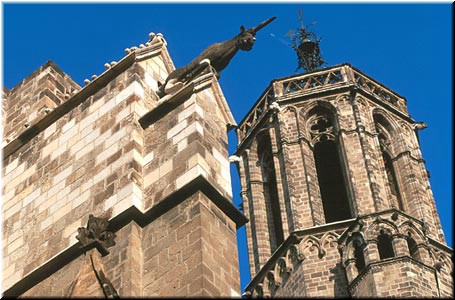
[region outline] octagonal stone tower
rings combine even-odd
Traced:
[[[419,144],[417,130],[424,128],[425,124],[416,122],[409,116],[405,99],[347,63],[337,66],[279,79],[273,80],[237,128],[238,148],[231,160],[236,163],[240,174],[244,212],[250,220],[246,227],[250,268],[252,277],[245,294],[251,297],[349,297],[453,297],[453,250],[446,245]]]

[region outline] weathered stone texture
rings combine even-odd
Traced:
[[[62,103],[74,93],[80,90],[80,86],[76,83],[56,65],[52,61],[48,61],[9,91],[4,104],[7,108],[4,115],[4,136],[7,141],[10,141],[16,137],[32,124],[36,122]]]
[[[246,292],[254,297],[273,296],[341,297],[350,296],[435,296],[454,295],[447,291],[454,286],[451,276],[453,251],[446,246],[415,128],[416,123],[408,114],[406,100],[349,65],[345,64],[321,70],[274,80],[262,95],[238,127],[239,144],[236,153],[242,188],[242,197],[246,216],[251,220],[246,226],[248,251],[252,280]],[[349,213],[338,219],[338,232],[334,230],[335,222],[328,224],[326,208],[330,206],[335,213],[341,209],[342,196],[332,195],[329,202],[323,199],[322,187],[327,181],[318,171],[316,152],[330,150],[315,150],[320,141],[332,141],[342,174],[337,180],[343,182],[348,199]],[[265,135],[270,135],[278,198],[267,201],[267,166],[261,158],[262,153],[258,146]],[[383,233],[391,235],[393,246],[393,258],[380,259],[377,237]],[[274,215],[280,214],[285,240],[277,250],[273,242],[276,234],[277,219],[269,216],[272,201],[276,201]],[[357,272],[353,246],[360,242],[361,250],[370,271]],[[408,249],[409,238],[415,240],[417,250]],[[331,235],[333,239],[325,246],[323,238]],[[389,218],[380,226],[372,221]],[[388,273],[394,273],[392,265],[401,270],[386,278]],[[299,249],[300,259],[292,258],[296,256],[293,249]],[[316,235],[306,237],[308,231],[318,231]],[[390,157],[390,163],[386,163],[386,154]],[[349,234],[349,242],[343,240]],[[364,240],[358,237],[361,232]]]
[[[227,129],[235,123],[214,75],[210,72],[195,79],[193,95],[169,111],[163,112],[153,123],[144,125],[140,122],[145,115],[168,100],[159,100],[154,91],[174,67],[165,47],[163,37],[156,37],[149,45],[130,54],[95,79],[80,91],[86,98],[70,97],[58,98],[76,84],[52,63],[47,63],[11,91],[7,91],[7,121],[15,135],[4,148],[9,149],[18,145],[17,150],[8,150],[3,167],[3,290],[15,289],[23,278],[36,276],[43,267],[54,262],[56,255],[73,251],[76,244],[77,229],[85,225],[89,214],[102,216],[121,224],[128,218],[133,219],[117,229],[116,244],[109,255],[98,260],[120,296],[173,296],[174,292],[187,295],[227,295],[240,290],[235,235],[236,225],[232,218],[232,208],[226,208],[232,196],[227,148]],[[69,295],[66,289],[77,268],[87,268],[79,258],[69,262],[62,262],[59,271],[32,287],[22,295],[33,296],[56,296]],[[18,118],[15,107],[17,99],[32,104],[35,100],[34,96],[42,102],[51,100],[59,115],[29,116],[24,109]],[[193,191],[204,188],[211,191],[211,196],[199,194],[186,201],[189,185],[204,177],[192,186]],[[154,243],[167,229],[169,234],[164,240],[159,242],[160,251],[158,256],[152,255],[150,242]],[[28,130],[17,131],[25,118],[38,125]],[[74,295],[83,295],[85,283],[75,284]],[[80,282],[87,282],[94,276],[88,275]],[[155,269],[149,266],[159,259]],[[27,139],[14,139],[19,134]],[[220,201],[224,203],[223,210],[219,209]],[[153,273],[161,279],[150,278]],[[168,269],[175,262],[176,269]]]
[[[275,296],[278,297],[291,297],[295,296],[316,297],[347,297],[348,295],[346,288],[347,282],[337,247],[337,243],[338,233],[343,232],[340,230],[333,232],[330,231],[313,235],[304,235],[299,245],[299,250],[302,255],[300,263],[296,265],[295,269],[277,290]]]
[[[224,215],[204,194],[199,192],[169,211],[145,228],[143,232],[142,243],[144,260],[143,294],[156,297],[169,295],[180,296],[194,296],[198,295],[205,296],[228,295],[239,290],[237,252],[235,248],[236,243],[235,232],[235,224]]]
[[[135,103],[143,93],[143,89],[137,81],[133,81],[136,73],[132,70],[121,75],[108,85],[103,96],[96,95],[87,100],[91,105],[82,104],[42,132],[37,137],[7,158],[4,169],[4,235],[7,239],[4,255],[5,269],[14,264],[17,276],[23,276],[42,264],[60,251],[76,242],[75,237],[77,228],[83,225],[89,211],[97,216],[107,211],[114,216],[134,201],[134,188],[137,184],[132,181],[132,174],[141,171],[139,165],[135,163],[134,153],[141,150],[136,142],[134,133],[139,125],[134,125],[134,111]],[[112,126],[104,127],[111,122]]]
[[[97,271],[102,270],[110,280],[112,284],[119,294],[128,297],[134,297],[141,296],[142,262],[141,237],[141,227],[132,222],[115,233],[117,244],[109,249],[110,254],[103,258],[95,248],[67,263],[63,263],[62,268],[34,286],[20,296],[25,297],[45,297],[51,295],[57,297],[104,297],[103,292],[94,272],[90,256],[94,262],[94,267]]]

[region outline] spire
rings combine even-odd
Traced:
[[[296,70],[303,69],[308,72],[314,71],[324,64],[319,46],[321,39],[316,35],[314,31],[308,29],[308,26],[305,26],[303,22],[302,13],[301,9],[299,9],[299,17],[301,26],[295,30],[290,30],[286,36],[289,36],[291,40],[291,46],[295,51],[297,55],[298,61],[298,66]],[[316,22],[312,22],[310,25],[311,26],[317,23]]]

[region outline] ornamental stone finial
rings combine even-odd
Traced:
[[[270,109],[276,112],[280,112],[282,109],[279,104],[275,101],[276,102],[272,102],[269,106]]]
[[[232,163],[236,163],[241,161],[241,158],[239,156],[235,155],[231,155],[230,157],[229,155],[229,162]]]
[[[413,124],[412,125],[413,129],[416,130],[422,130],[428,127],[427,123],[423,122],[417,122]]]

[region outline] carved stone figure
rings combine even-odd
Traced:
[[[220,76],[220,72],[227,66],[238,50],[248,51],[252,49],[255,41],[255,36],[258,31],[273,21],[277,17],[272,17],[253,28],[246,30],[243,25],[240,28],[240,33],[231,39],[223,42],[213,44],[204,50],[199,56],[194,59],[187,65],[177,69],[170,73],[165,82],[158,90],[158,95],[161,97],[174,92],[182,87],[184,83],[192,79],[196,75],[197,75],[195,71],[201,71],[199,66],[208,60],[216,73],[218,79]]]
[[[116,244],[114,240],[116,236],[115,234],[107,230],[109,222],[107,218],[101,218],[95,217],[90,214],[87,224],[87,228],[81,227],[78,228],[78,234],[76,237],[81,243],[83,248],[87,249],[91,246],[94,245],[103,256],[107,255],[110,252],[106,249]]]

